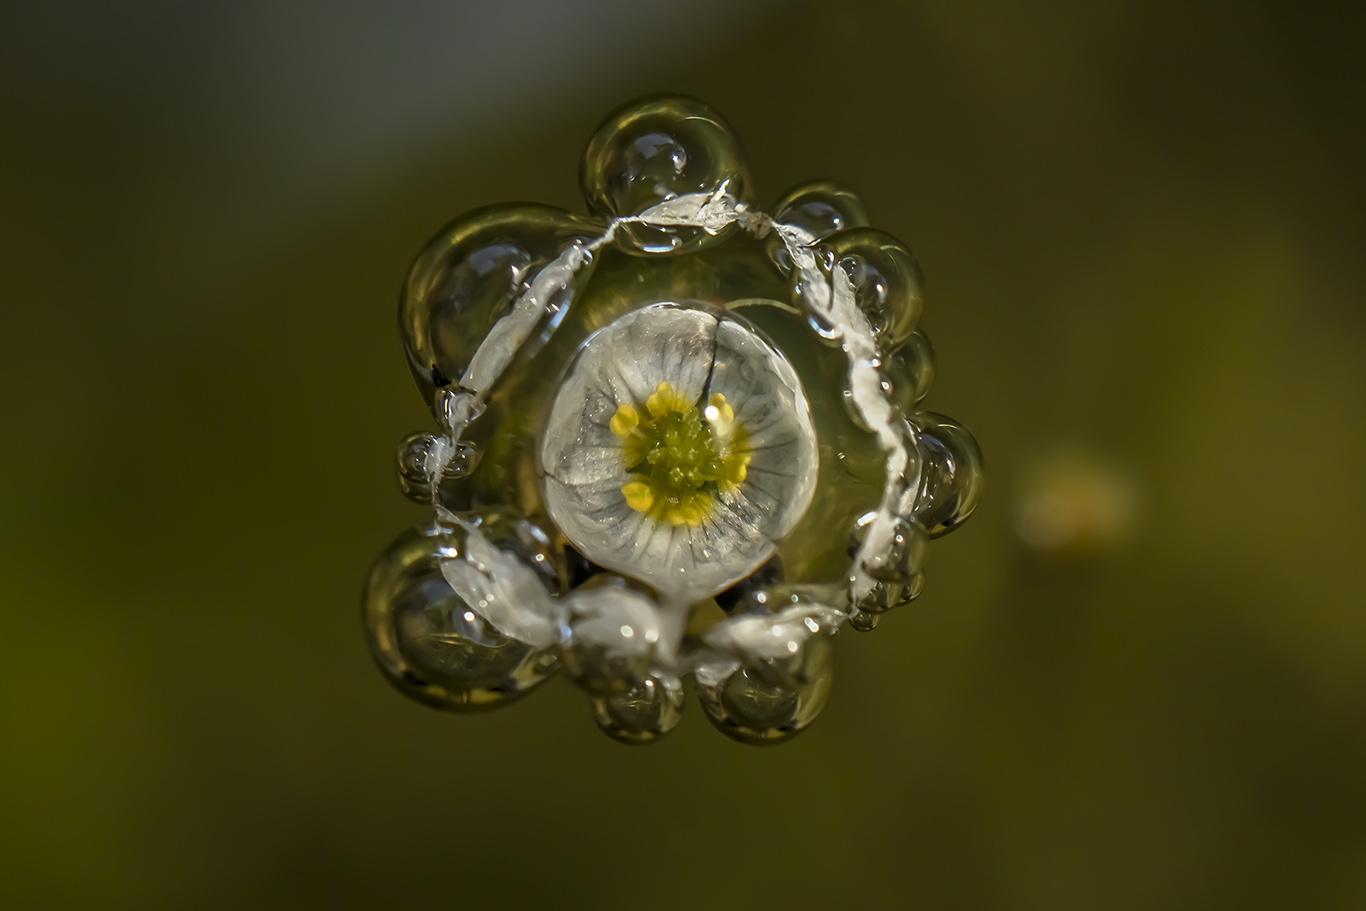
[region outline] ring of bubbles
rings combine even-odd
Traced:
[[[371,651],[385,676],[408,696],[458,712],[498,707],[528,692],[562,669],[589,694],[594,720],[607,735],[627,743],[652,742],[679,723],[690,676],[705,716],[724,733],[749,744],[781,741],[807,728],[824,706],[833,679],[833,639],[843,627],[871,631],[882,613],[915,600],[923,587],[925,543],[962,525],[978,503],[982,478],[980,449],[960,423],[920,408],[934,377],[933,349],[917,325],[924,301],[921,268],[903,243],[870,226],[861,200],[827,180],[798,186],[767,212],[756,206],[739,146],[726,122],[699,101],[654,95],[611,114],[589,140],[580,172],[588,216],[534,204],[507,204],[472,211],[443,228],[418,254],[400,294],[399,323],[408,364],[438,426],[405,438],[398,450],[399,487],[431,512],[380,553],[366,583],[362,614]]]

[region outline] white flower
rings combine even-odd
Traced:
[[[794,370],[776,350],[731,314],[661,303],[627,314],[592,336],[580,350],[555,397],[542,443],[541,458],[546,502],[552,518],[571,543],[592,562],[646,582],[663,592],[686,601],[722,590],[752,572],[771,555],[775,542],[791,531],[811,503],[819,455],[806,399]]]

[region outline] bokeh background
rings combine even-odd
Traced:
[[[1361,593],[1366,447],[1366,111],[1362,4],[1148,0],[929,3],[825,2],[194,3],[9,4],[0,16],[0,304],[0,880],[10,908],[372,908],[377,907],[1147,909],[1366,908],[1366,602]],[[875,221],[914,248],[931,282],[924,326],[937,345],[941,373],[926,405],[967,422],[988,454],[988,492],[974,520],[930,549],[926,594],[869,635],[840,636],[836,689],[821,721],[785,747],[745,749],[712,730],[695,706],[668,739],[641,750],[610,743],[593,726],[585,700],[562,679],[500,713],[453,718],[406,701],[372,669],[358,626],[358,589],[374,553],[420,515],[392,480],[394,443],[431,422],[404,366],[393,323],[398,287],[412,255],[436,228],[463,209],[515,198],[576,208],[581,143],[611,107],[659,89],[692,93],[722,110],[742,137],[763,199],[809,177],[836,177],[864,195]]]

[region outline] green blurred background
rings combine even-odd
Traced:
[[[1360,590],[1366,410],[1366,176],[1362,6],[1265,2],[844,3],[196,3],[148,1],[12,7],[0,14],[2,244],[0,522],[0,870],[7,907],[249,908],[380,907],[1151,909],[1366,907],[1366,615]],[[842,634],[833,699],[812,730],[779,749],[745,749],[712,730],[694,704],[674,734],[643,750],[617,746],[594,729],[585,700],[561,679],[501,713],[453,718],[405,701],[371,668],[358,625],[359,584],[378,549],[423,513],[396,491],[391,452],[404,433],[430,427],[393,329],[397,288],[413,253],[450,216],[484,203],[525,198],[578,209],[577,156],[598,119],[626,98],[661,89],[693,93],[723,111],[740,135],[764,200],[809,177],[836,177],[864,195],[875,221],[915,249],[930,280],[925,327],[939,350],[940,375],[926,405],[967,422],[988,454],[987,497],[967,527],[930,548],[926,594],[869,635]]]

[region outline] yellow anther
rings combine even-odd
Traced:
[[[653,417],[658,418],[668,412],[684,413],[690,410],[691,404],[666,381],[662,381],[656,387],[655,391],[647,398],[646,407]]]
[[[655,497],[649,484],[638,481],[630,481],[620,489],[629,507],[637,512],[647,512],[653,506]]]
[[[703,517],[703,511],[695,506],[681,505],[667,509],[665,517],[671,526],[677,526],[686,525],[694,527],[701,525]]]
[[[666,380],[658,384],[654,392],[647,398],[646,407],[652,417],[659,418],[670,410],[670,406],[674,397],[674,392],[671,386]]]
[[[749,436],[742,424],[736,423],[734,410],[721,393],[712,394],[704,407],[698,401],[685,399],[668,381],[659,382],[643,405],[621,404],[610,421],[611,432],[621,440],[621,457],[631,479],[620,488],[629,508],[672,526],[700,526],[714,510],[717,493],[733,493],[745,479],[751,454],[746,450]]]
[[[726,400],[724,395],[718,392],[711,395],[708,401],[707,416],[712,421],[728,424],[734,421],[734,411],[732,407]]]
[[[639,424],[639,415],[635,407],[630,404],[621,404],[610,421],[610,429],[613,434],[622,438],[628,437]]]

